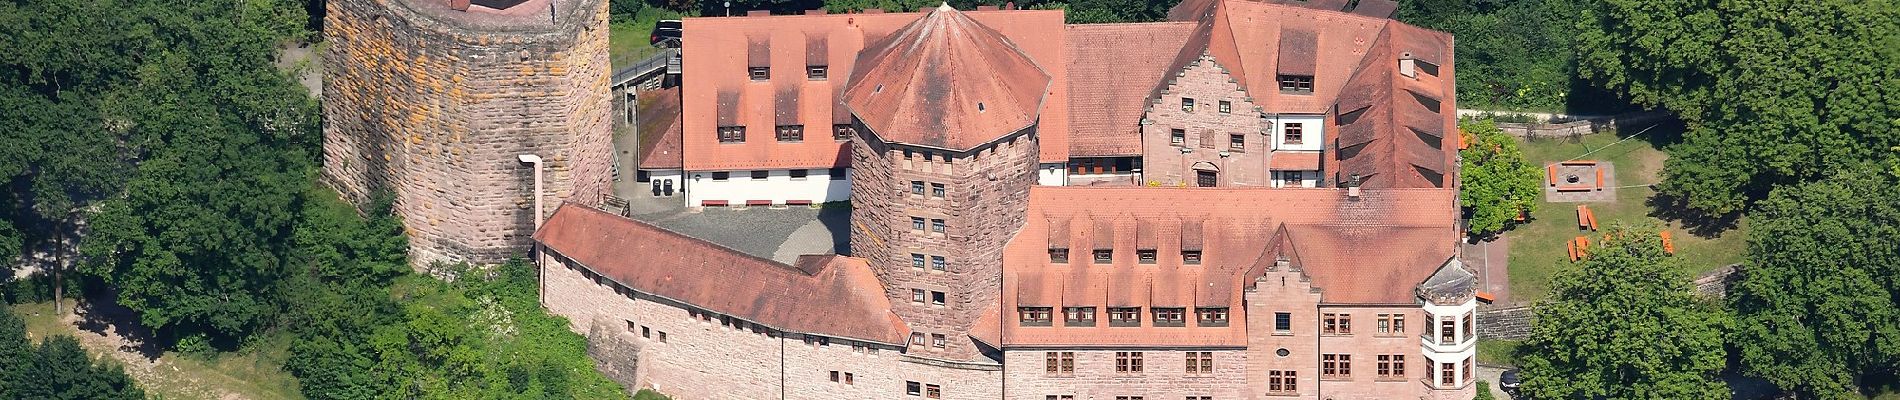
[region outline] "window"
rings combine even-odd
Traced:
[[[1296,145],[1303,143],[1303,123],[1285,123],[1283,129],[1283,144]]]
[[[1297,391],[1297,378],[1296,371],[1288,370],[1284,371],[1276,370],[1268,372],[1268,392],[1276,394],[1291,394]]]
[[[1197,308],[1198,320],[1197,325],[1215,327],[1228,325],[1228,309],[1223,307],[1221,308]]]
[[[931,183],[931,196],[937,198],[944,198],[946,195],[946,189],[945,184],[941,183]]]
[[[841,382],[842,378],[840,371],[829,371],[829,380],[832,382]]]
[[[1142,264],[1156,264],[1157,251],[1152,249],[1141,249],[1137,250],[1138,262]]]
[[[1456,385],[1456,364],[1452,363],[1440,363],[1440,381],[1441,387],[1451,387]]]
[[[936,334],[931,334],[931,346],[934,348],[946,348],[947,337],[943,334],[938,333]]]
[[[1068,263],[1069,259],[1068,248],[1050,248],[1049,250],[1050,262],[1055,263]]]
[[[1386,379],[1403,378],[1405,369],[1404,362],[1404,355],[1378,355],[1377,377]]]
[[[855,136],[855,129],[852,125],[846,124],[836,124],[834,127],[834,140],[841,141],[847,141],[851,139],[851,137]]]
[[[1075,400],[1075,395],[1046,395],[1044,400]]]
[[[1182,97],[1181,102],[1182,112],[1194,112],[1195,100],[1191,98]]]
[[[766,170],[755,170],[750,172],[750,178],[753,180],[765,180],[769,178],[770,172]]]
[[[650,327],[641,326],[640,328],[641,336],[644,338],[652,338]]]
[[[1213,400],[1213,396],[1186,396],[1183,400]]]
[[[1170,143],[1174,145],[1185,145],[1185,129],[1176,128],[1171,130]]]
[[[1131,307],[1113,307],[1108,309],[1110,326],[1115,327],[1131,327],[1140,325],[1139,308]]]
[[[911,191],[913,195],[918,195],[920,196],[924,194],[924,182],[920,181],[911,181]]]
[[[719,142],[724,143],[743,143],[745,140],[745,127],[741,126],[724,126],[717,129]]]
[[[1467,313],[1464,317],[1464,323],[1462,331],[1463,335],[1462,337],[1468,340],[1475,337],[1475,313]]]
[[[788,171],[790,178],[796,180],[802,180],[807,178],[809,174],[810,170],[802,169],[796,169]]]
[[[1186,359],[1185,364],[1186,368],[1185,372],[1190,375],[1211,375],[1213,372],[1212,368],[1213,362],[1212,353],[1205,351],[1190,351],[1186,353]]]
[[[730,172],[712,172],[712,179],[715,181],[727,181],[730,176]]]
[[[1376,333],[1380,335],[1387,336],[1403,334],[1404,332],[1403,314],[1378,314],[1377,321],[1377,328]]]
[[[912,267],[922,269],[925,265],[925,256],[921,254],[915,253],[911,253],[912,263]]]
[[[1111,263],[1113,258],[1112,256],[1113,252],[1112,249],[1097,249],[1093,251],[1093,256],[1094,262],[1102,264]]]
[[[946,296],[945,292],[937,291],[931,291],[931,300],[932,304],[940,306],[945,304]]]
[[[931,256],[931,269],[938,271],[945,271],[946,269],[947,263],[944,256]]]
[[[1048,307],[1019,307],[1020,324],[1024,326],[1050,326],[1052,321],[1052,308]]]
[[[1067,376],[1073,374],[1075,365],[1074,362],[1074,352],[1052,352],[1046,352],[1046,373],[1050,375]]]
[[[1456,320],[1451,316],[1441,317],[1440,334],[1440,345],[1449,345],[1456,344]]]
[[[1133,352],[1116,352],[1116,372],[1122,374],[1137,374],[1142,373],[1142,363],[1143,353],[1138,351]]]
[[[1065,307],[1065,326],[1095,326],[1095,307]]]
[[[1350,355],[1344,354],[1322,354],[1322,378],[1346,378],[1350,376]]]
[[[1230,134],[1230,150],[1235,151],[1245,151],[1245,134]]]
[[[1185,326],[1185,321],[1184,316],[1185,312],[1183,308],[1151,308],[1154,318],[1154,324],[1157,326]]]
[[[938,233],[946,233],[946,221],[943,219],[931,219],[931,232]]]
[[[921,217],[911,217],[912,230],[916,230],[920,231],[925,228],[925,219]]]
[[[1219,102],[1219,113],[1231,113],[1232,106],[1231,101],[1223,100]]]
[[[1289,312],[1276,312],[1275,315],[1274,328],[1276,332],[1285,333],[1290,331],[1290,323],[1291,317]]]
[[[803,125],[779,125],[776,130],[776,139],[780,142],[801,142],[803,138]]]
[[[1350,314],[1345,314],[1325,313],[1322,317],[1322,333],[1329,334],[1347,335],[1351,334],[1350,321]]]
[[[1465,359],[1463,367],[1463,373],[1462,377],[1464,382],[1471,382],[1473,379],[1473,374],[1475,369],[1473,363],[1475,357]]]
[[[808,79],[813,80],[826,80],[828,73],[827,66],[819,65],[815,65],[813,66],[808,66],[807,69]]]
[[[1183,263],[1189,265],[1199,265],[1202,261],[1202,252],[1199,250],[1182,250]]]
[[[829,180],[844,180],[848,178],[848,174],[847,169],[843,168],[831,168],[828,170]]]
[[[912,289],[912,301],[915,303],[923,303],[926,299],[926,291],[921,289]]]
[[[1115,400],[1144,400],[1143,396],[1115,396]]]
[[[916,396],[921,395],[922,389],[921,390],[922,385],[918,382],[912,381],[906,381],[906,391],[907,395]]]
[[[769,67],[749,67],[749,73],[750,79],[754,81],[761,81],[769,79]]]
[[[1303,186],[1303,173],[1300,171],[1283,171],[1282,173],[1285,187],[1296,187]]]
[[[665,331],[658,332],[656,337],[659,342],[664,343],[668,342],[668,337]]]
[[[1311,93],[1313,90],[1313,76],[1293,75],[1279,75],[1278,79],[1281,91],[1286,92],[1292,92]]]
[[[921,346],[925,344],[925,337],[923,333],[919,333],[913,332],[911,336],[911,345]]]

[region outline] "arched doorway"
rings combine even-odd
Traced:
[[[1200,187],[1214,187],[1218,186],[1219,180],[1219,174],[1218,167],[1210,163],[1204,161],[1195,163],[1192,168],[1195,174],[1195,186]]]

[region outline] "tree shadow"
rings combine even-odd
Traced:
[[[1650,210],[1649,215],[1668,222],[1678,223],[1688,232],[1701,238],[1710,239],[1716,238],[1726,231],[1736,228],[1742,215],[1741,211],[1719,214],[1711,214],[1689,207],[1686,200],[1680,197],[1657,192],[1645,201]]]
[[[76,327],[83,331],[105,336],[112,334],[118,335],[123,343],[118,351],[136,352],[149,361],[154,361],[164,354],[164,350],[154,332],[139,323],[137,313],[119,304],[109,295],[95,295],[87,297],[74,306],[73,313],[80,318]]]

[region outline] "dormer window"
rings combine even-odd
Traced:
[[[1183,264],[1192,265],[1198,265],[1202,263],[1202,252],[1199,250],[1183,250],[1182,252]]]
[[[1313,90],[1313,76],[1307,75],[1278,75],[1278,80],[1281,92],[1306,93],[1311,93]]]
[[[743,143],[745,140],[745,127],[741,126],[726,126],[718,128],[718,132],[719,142],[724,143]]]
[[[1217,308],[1197,308],[1198,319],[1197,326],[1227,326],[1228,322],[1228,309],[1224,307]]]
[[[828,66],[818,65],[807,67],[808,77],[809,80],[826,80],[828,76]]]
[[[768,80],[770,76],[769,71],[769,67],[749,67],[749,76],[752,81],[763,81]]]
[[[1112,263],[1113,259],[1112,255],[1114,250],[1110,249],[1096,249],[1093,253],[1093,258],[1095,263],[1102,264]]]
[[[1140,249],[1142,250],[1137,250],[1138,260],[1140,264],[1155,264],[1157,259],[1157,251],[1152,249]]]
[[[1023,326],[1050,326],[1052,322],[1052,307],[1019,307],[1020,324]]]
[[[776,130],[776,139],[780,142],[802,142],[803,136],[803,125],[779,125]]]
[[[1049,248],[1050,263],[1069,263],[1069,252],[1067,248]]]
[[[1155,326],[1174,326],[1176,327],[1185,325],[1185,310],[1182,308],[1151,308],[1154,315],[1154,322]]]
[[[849,141],[855,134],[855,128],[849,124],[836,124],[834,127],[834,139],[838,141]]]

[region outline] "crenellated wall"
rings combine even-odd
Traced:
[[[533,167],[518,160],[518,155],[535,154],[545,160],[543,210],[550,213],[564,200],[595,203],[611,178],[611,112],[605,0],[557,1],[532,0],[505,10],[451,11],[447,1],[407,0],[333,0],[327,5],[324,95],[324,180],[359,204],[381,193],[392,194],[411,241],[411,261],[420,267],[434,261],[493,263],[527,252],[533,227]]]

